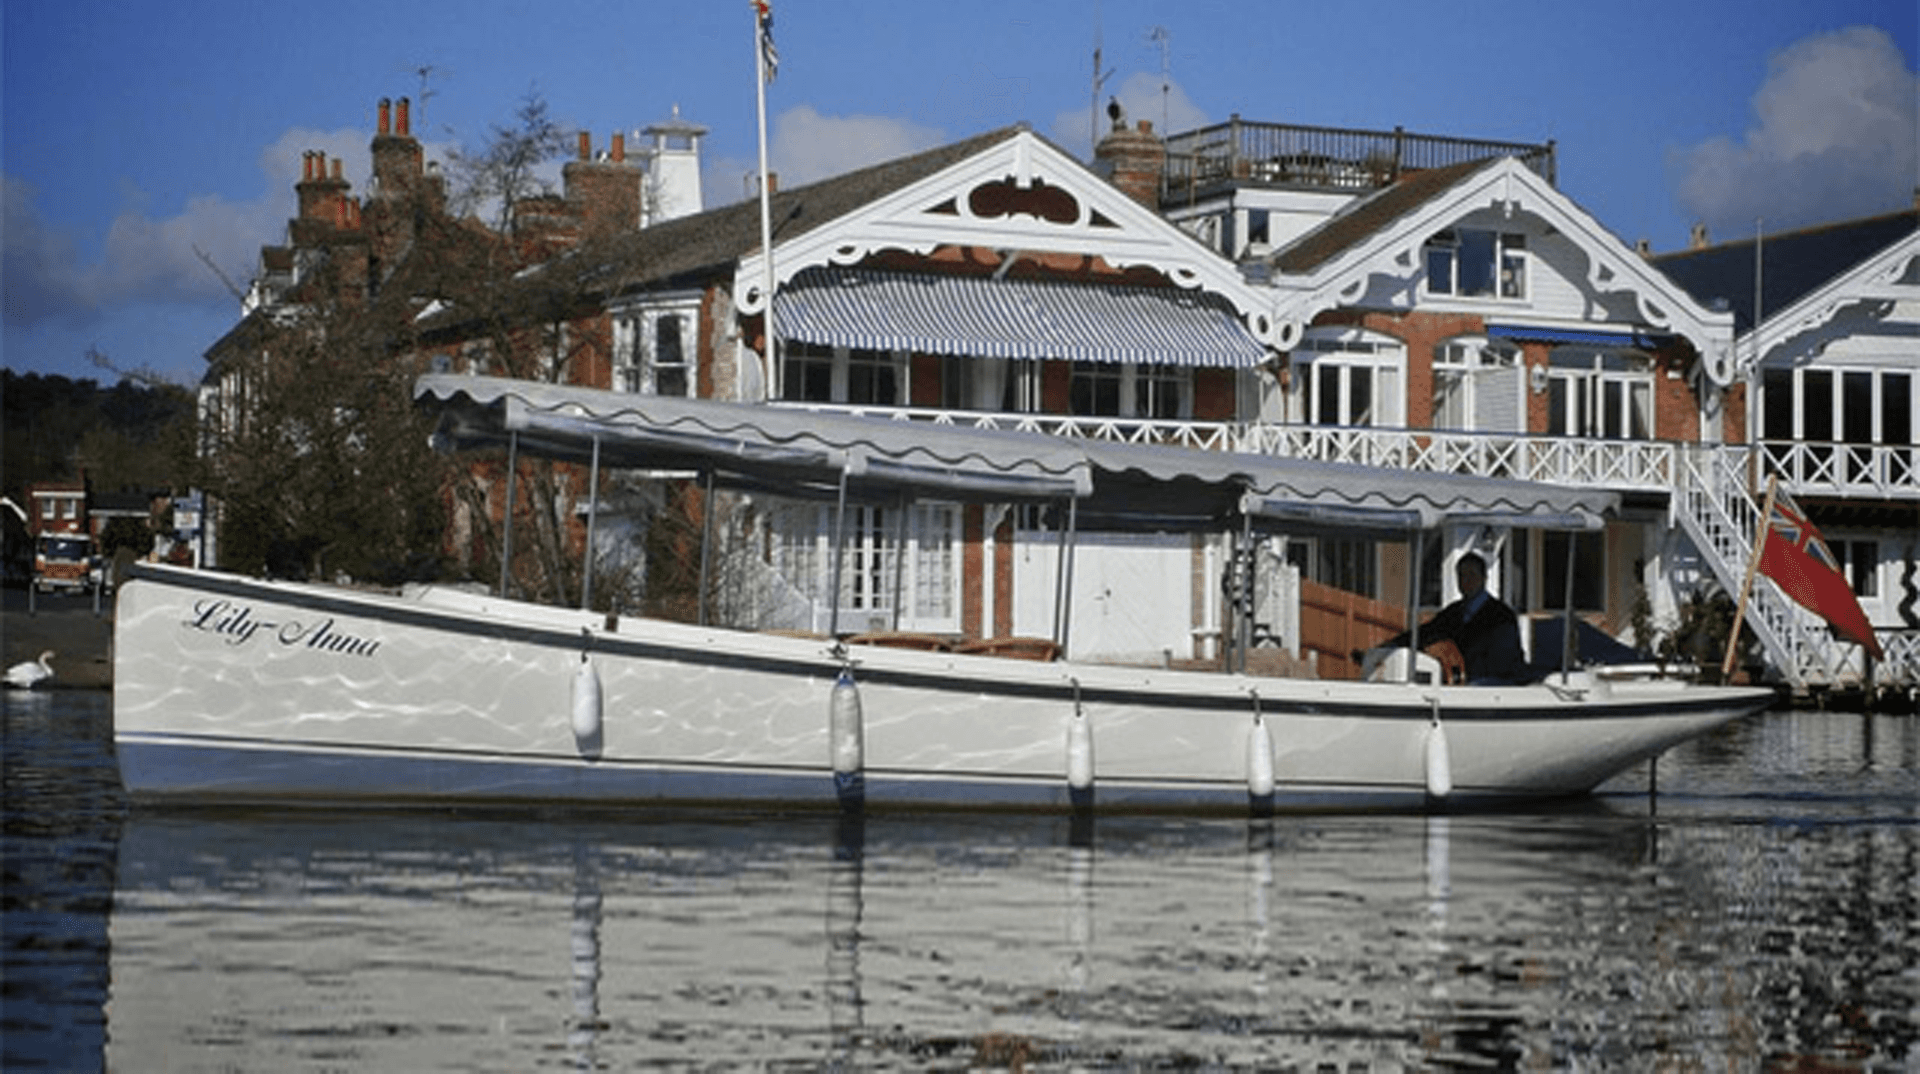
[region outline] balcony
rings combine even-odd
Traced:
[[[1227,123],[1169,136],[1162,200],[1184,200],[1216,185],[1233,183],[1357,192],[1388,186],[1406,172],[1444,167],[1491,157],[1512,156],[1552,183],[1557,182],[1556,146],[1553,141],[1538,144],[1469,139],[1411,133],[1401,129],[1374,131],[1244,121],[1237,116]]]
[[[1907,446],[1805,441],[1768,441],[1757,444],[1763,473],[1779,473],[1783,485],[1796,496],[1826,496],[1843,499],[1920,501],[1920,448]]]
[[[1136,419],[898,407],[778,403],[785,407],[990,430],[1014,431],[1115,442],[1233,451],[1426,472],[1463,474],[1635,492],[1671,493],[1679,479],[1676,456],[1681,449],[1703,446],[1669,441],[1600,439],[1370,427]],[[1746,445],[1724,445],[1736,457],[1757,449],[1763,474],[1779,471],[1785,486],[1796,495],[1920,502],[1920,448],[1876,445],[1768,442],[1750,450]]]

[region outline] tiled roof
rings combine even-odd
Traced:
[[[735,262],[760,248],[759,199],[750,198],[737,203],[619,235],[590,252],[619,264],[616,272],[624,287],[651,286],[692,280],[730,271]],[[1008,126],[944,146],[796,188],[777,191],[769,201],[774,242],[788,241],[972,156],[1019,133],[1024,126]]]
[[[1762,318],[1777,313],[1920,229],[1920,210],[1908,210],[1760,238],[1760,311]],[[1706,307],[1724,300],[1735,316],[1737,334],[1753,327],[1755,298],[1755,239],[1746,240],[1654,257],[1651,263]]]
[[[1280,272],[1296,275],[1307,274],[1374,235],[1470,175],[1490,165],[1496,158],[1484,158],[1445,167],[1415,171],[1402,176],[1397,182],[1361,200],[1357,204],[1303,236],[1275,255],[1274,265]]]

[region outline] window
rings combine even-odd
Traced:
[[[1476,229],[1450,229],[1438,233],[1428,240],[1425,249],[1428,294],[1519,299],[1527,298],[1527,255],[1525,235]]]
[[[953,504],[923,503],[904,508],[877,506],[848,506],[837,600],[828,599],[833,585],[834,506],[794,503],[773,514],[774,567],[794,589],[807,596],[813,609],[813,629],[827,629],[837,603],[842,631],[891,629],[897,620],[901,628],[952,633],[959,628],[959,587],[960,509]]]
[[[1876,444],[1903,447],[1913,443],[1914,376],[1905,370],[1820,368],[1800,370],[1773,368],[1762,370],[1761,428],[1764,440],[1796,440],[1816,444],[1838,441],[1858,445]]]
[[[1300,570],[1303,577],[1318,583],[1371,598],[1377,597],[1376,588],[1378,581],[1376,545],[1372,541],[1342,538],[1293,539],[1287,542],[1287,560]]]
[[[1573,577],[1572,603],[1575,612],[1605,612],[1605,551],[1604,532],[1593,531],[1570,534],[1563,532],[1544,532],[1540,534],[1542,568],[1541,589],[1535,596],[1535,606],[1547,610],[1563,610],[1567,599],[1567,571],[1569,567],[1569,539],[1571,537]]]
[[[1373,426],[1396,427],[1404,424],[1403,348],[1397,340],[1345,334],[1307,338],[1293,353],[1293,376],[1290,381],[1288,410],[1291,420],[1330,426]]]
[[[906,362],[903,353],[849,348],[791,340],[783,345],[781,398],[789,401],[884,406],[904,405],[907,398]]]
[[[1559,348],[1548,357],[1548,434],[1558,436],[1615,439],[1649,439],[1652,435],[1652,367],[1649,358],[1632,352]]]
[[[1492,344],[1482,338],[1464,338],[1443,342],[1437,349],[1434,364],[1433,429],[1516,432],[1521,430],[1522,385],[1517,350],[1507,344]]]
[[[1070,412],[1076,416],[1102,416],[1142,419],[1180,420],[1191,416],[1191,369],[1183,365],[1076,361],[1073,365],[1070,389]]]
[[[650,309],[616,317],[614,324],[613,386],[615,390],[639,394],[684,397],[692,395],[694,379],[692,356],[694,349],[691,334],[695,319],[691,312],[681,309],[669,311]]]
[[[1040,366],[1037,360],[988,358],[966,355],[950,355],[941,357],[941,404],[944,409],[1032,413],[1040,411]]]
[[[1828,542],[1829,549],[1837,560],[1842,573],[1847,577],[1856,596],[1863,598],[1875,598],[1879,596],[1878,574],[1879,562],[1879,552],[1877,541],[1837,539]]]

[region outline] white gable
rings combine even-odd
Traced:
[[[1284,347],[1321,312],[1357,304],[1427,310],[1457,310],[1571,328],[1652,331],[1677,334],[1689,340],[1703,357],[1703,372],[1723,388],[1733,380],[1732,313],[1709,311],[1542,178],[1514,158],[1501,158],[1482,167],[1300,276],[1276,275],[1278,336]],[[1510,230],[1528,236],[1534,274],[1525,301],[1438,300],[1421,292],[1425,271],[1423,248],[1431,235],[1461,226]]]
[[[971,157],[774,248],[775,288],[781,288],[807,267],[852,265],[875,253],[890,249],[926,255],[941,247],[976,247],[1000,251],[1005,258],[1025,252],[1096,257],[1119,270],[1141,265],[1163,273],[1178,286],[1219,295],[1230,304],[1255,340],[1272,343],[1271,299],[1265,289],[1248,285],[1231,263],[1031,132],[1023,130]],[[736,268],[734,291],[743,314],[758,313],[765,305],[763,256],[756,251]],[[1003,187],[1023,193],[1016,212],[993,212]]]

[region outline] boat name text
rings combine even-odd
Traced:
[[[187,628],[222,636],[228,645],[239,646],[263,637],[285,647],[299,647],[353,656],[372,657],[382,642],[339,631],[332,617],[311,621],[271,621],[258,618],[251,607],[222,599],[206,599],[195,602],[193,615],[183,623]]]

